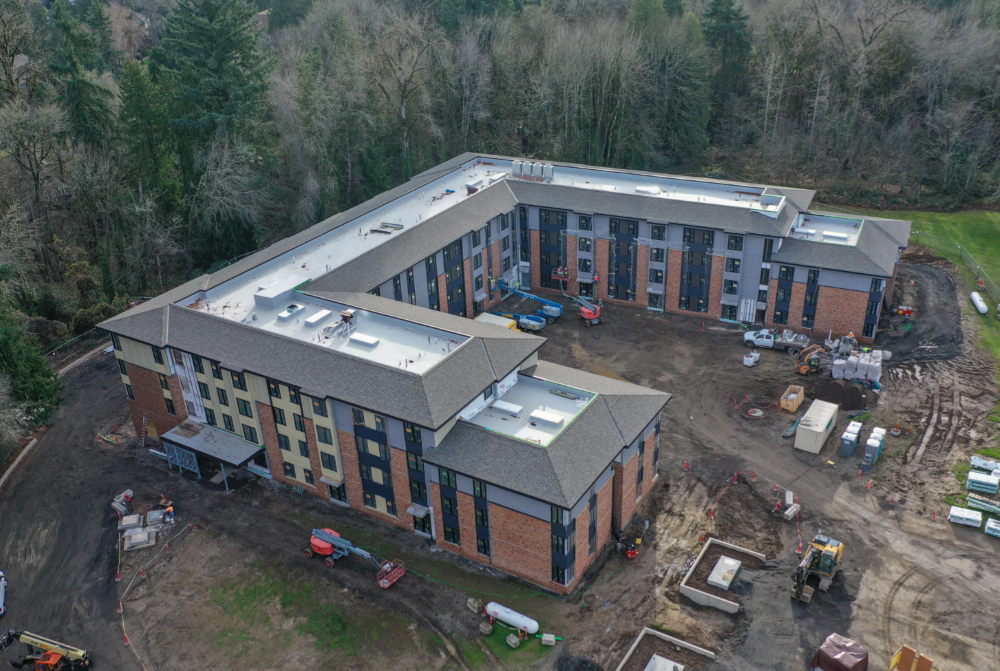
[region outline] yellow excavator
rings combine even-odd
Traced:
[[[34,671],[80,671],[91,668],[91,660],[87,651],[28,632],[11,629],[0,636],[0,654],[17,641],[22,643],[28,647],[28,655],[22,658],[21,662],[9,662],[15,668],[28,668]]]
[[[814,593],[814,589],[807,585],[808,578],[814,575],[819,577],[819,591],[827,591],[840,568],[845,549],[844,543],[818,533],[810,543],[796,571],[794,584],[790,590],[791,597],[805,603],[809,603]]]
[[[826,355],[826,351],[821,345],[810,345],[802,350],[799,354],[795,366],[796,372],[803,375],[807,375],[819,372],[821,363],[821,357]]]

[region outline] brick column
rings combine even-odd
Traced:
[[[648,297],[649,261],[650,249],[648,245],[639,245],[637,251],[637,257],[635,301],[636,305],[648,308]]]
[[[154,424],[158,437],[167,432],[189,417],[179,381],[176,376],[168,377],[168,384],[176,415],[171,415],[167,412],[166,401],[157,372],[126,362],[126,369],[135,400],[129,400],[128,405],[137,433],[142,431],[143,416]]]
[[[436,536],[435,541],[438,546],[456,552],[460,551],[454,545],[444,539],[444,527],[441,500],[440,487],[438,483],[428,482],[429,487],[428,492],[429,497],[428,502],[433,509],[434,529]]]
[[[466,315],[469,319],[473,317],[473,310],[474,296],[471,260],[470,258],[463,259],[463,270],[465,294]],[[485,287],[485,279],[484,281],[484,289]]]
[[[322,468],[322,464],[319,453],[319,446],[316,436],[314,420],[304,417],[305,431],[306,439],[309,450],[309,458],[315,484],[311,486],[307,484],[304,486],[313,494],[321,498],[328,500],[330,499],[328,487],[318,480],[323,475]]]
[[[389,446],[391,477],[392,484],[397,513],[397,518],[394,524],[402,528],[410,530],[414,529],[412,517],[406,512],[412,501],[409,483],[409,473],[406,452]]]
[[[798,330],[801,328],[801,322],[803,314],[804,301],[806,290],[806,284],[801,282],[793,282],[789,311],[788,327]]]
[[[502,276],[501,254],[500,247],[500,239],[494,241],[490,244],[492,264],[488,271],[486,280],[487,284],[488,296],[485,306],[487,310],[491,309],[495,304],[500,302],[501,291],[498,289],[491,291],[489,289],[489,276],[491,275],[494,280],[498,282]]]
[[[491,502],[488,509],[491,525],[491,551],[494,566],[508,572],[522,577],[534,583],[555,591],[567,591],[551,581],[552,554],[551,523],[509,509]],[[444,543],[443,547],[449,547],[449,543]]]
[[[354,434],[338,431],[338,435],[341,452],[341,458],[344,471],[344,478],[349,504],[352,508],[364,509],[363,498],[363,491],[360,474],[358,454]]]
[[[447,292],[445,274],[440,274],[437,283],[439,298],[439,310],[445,313],[449,313],[449,306],[447,300]]]
[[[565,266],[568,276],[566,283],[566,293],[575,296],[579,296],[578,273],[578,236],[566,234],[566,241],[567,257],[565,261]]]
[[[614,513],[614,508],[613,504],[614,496],[614,478],[609,478],[606,484],[597,492],[597,551],[600,551],[612,538],[611,520]]]
[[[725,261],[725,257],[721,256],[713,255],[708,303],[708,317],[715,319],[721,319],[722,309],[721,299],[723,287],[723,274]]]
[[[273,480],[282,483],[286,482],[283,469],[284,453],[279,447],[276,427],[271,406],[256,401],[257,412],[269,465]]]
[[[767,308],[763,324],[766,326],[770,324],[774,325],[773,320],[776,301],[776,296],[778,284],[776,278],[770,278]],[[782,325],[777,325],[778,327],[782,327]]]
[[[491,564],[491,558],[479,554],[477,547],[477,538],[475,524],[475,505],[473,497],[460,491],[456,493],[458,500],[458,512],[460,537],[462,542],[459,553],[470,559],[487,565]]]
[[[540,230],[529,230],[529,240],[530,244],[532,289],[535,290],[541,288],[540,278],[541,274],[540,239]]]
[[[609,249],[610,241],[606,239],[595,239],[594,243],[595,247],[594,256],[594,272],[599,276],[600,280],[597,287],[597,298],[607,300],[608,298],[608,289],[610,281],[609,266]]]
[[[679,302],[681,287],[681,272],[683,261],[683,253],[681,250],[667,249],[667,262],[665,284],[664,307],[665,311],[676,313],[680,312],[679,306]]]
[[[613,464],[614,474],[614,512],[619,528],[623,530],[630,520],[637,507],[636,496],[636,484],[638,465],[637,454],[623,466],[617,463]]]

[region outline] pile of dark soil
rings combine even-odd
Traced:
[[[643,671],[653,655],[657,654],[665,658],[683,665],[687,669],[701,670],[710,661],[708,658],[682,647],[674,645],[648,633],[640,642],[621,671]]]
[[[770,559],[776,556],[782,549],[780,534],[783,522],[778,513],[772,514],[775,499],[765,496],[766,485],[758,481],[760,485],[756,491],[751,483],[744,482],[741,475],[741,481],[730,486],[723,495],[716,508],[708,536],[763,554]]]
[[[810,378],[805,387],[805,394],[808,399],[816,399],[841,405],[841,410],[863,410],[866,406],[873,407],[878,401],[878,392],[872,391],[857,383],[848,381],[816,378]]]
[[[737,580],[747,577],[741,574],[744,569],[755,570],[761,568],[762,562],[755,556],[713,544],[705,553],[693,570],[687,584],[693,588],[732,602],[740,601],[740,596],[732,591],[722,589],[708,583],[707,580],[720,557],[725,556],[741,561],[742,565]]]

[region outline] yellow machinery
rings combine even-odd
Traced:
[[[918,654],[912,647],[903,645],[895,654],[890,661],[890,667],[889,671],[939,671],[933,666],[934,660],[923,654]]]
[[[803,375],[807,375],[811,373],[819,372],[821,361],[821,357],[827,353],[821,345],[810,345],[802,350],[799,354],[795,367],[797,372]]]
[[[78,671],[91,668],[91,662],[88,652],[32,633],[12,629],[0,636],[0,654],[12,645],[14,641],[19,641],[27,646],[29,654],[18,663],[10,662],[16,668],[23,668],[30,663],[33,671]],[[37,650],[42,654],[36,654]]]
[[[819,591],[827,591],[840,568],[845,548],[844,544],[818,533],[815,538],[811,541],[796,571],[795,578],[795,583],[790,590],[791,597],[808,604],[814,594],[814,589],[806,584],[809,577],[814,575],[819,577]]]

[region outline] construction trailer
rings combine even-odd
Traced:
[[[819,400],[814,400],[798,425],[795,441],[795,448],[817,455],[822,449],[833,430],[837,426],[839,405]]]

